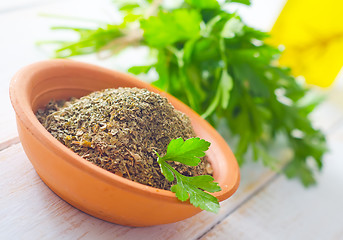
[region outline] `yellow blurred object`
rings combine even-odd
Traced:
[[[268,42],[276,46],[281,44],[286,47],[280,59],[281,66],[287,66],[291,67],[293,75],[298,76],[300,75],[305,77],[307,83],[325,87],[330,86],[337,76],[343,65],[343,0],[328,0],[324,1],[316,0],[288,0],[285,6],[275,24],[271,32],[271,38]]]

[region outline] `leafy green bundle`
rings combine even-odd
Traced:
[[[146,66],[134,66],[128,70],[132,73],[139,74],[156,71],[159,77],[153,84],[175,96],[195,110],[221,131],[229,131],[231,137],[227,140],[233,147],[236,157],[241,165],[247,158],[262,160],[265,165],[274,168],[280,161],[271,154],[276,139],[283,139],[285,147],[290,147],[294,153],[292,158],[283,170],[287,176],[300,178],[305,186],[315,183],[314,170],[322,168],[322,157],[326,150],[326,141],[322,132],[314,129],[308,117],[318,103],[305,101],[308,91],[290,73],[290,69],[278,66],[276,62],[280,54],[279,50],[265,43],[268,34],[254,29],[245,25],[237,14],[226,11],[226,6],[234,2],[250,4],[249,0],[227,0],[220,4],[215,0],[185,0],[173,8],[164,6],[160,0],[139,0],[122,2],[118,8],[124,15],[123,22],[117,25],[109,24],[100,26],[96,29],[61,27],[56,29],[69,29],[79,33],[80,39],[75,42],[65,42],[56,52],[56,57],[66,57],[97,52],[110,51],[114,54],[130,46],[145,46],[151,49],[156,62]]]

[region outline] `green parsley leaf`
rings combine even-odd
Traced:
[[[160,12],[158,16],[152,16],[149,18],[141,21],[141,26],[144,31],[144,38],[147,43],[151,46],[156,47],[165,47],[177,42],[186,40],[191,39],[198,35],[200,31],[200,27],[201,17],[198,11],[185,9],[178,9],[171,12]]]
[[[220,87],[222,94],[222,99],[221,104],[223,109],[225,109],[228,107],[230,96],[230,91],[232,90],[233,86],[233,80],[232,78],[228,73],[226,69],[224,69],[222,73],[221,79],[220,82]]]
[[[195,207],[199,207],[200,209],[212,212],[217,213],[219,212],[220,206],[217,198],[212,195],[201,190],[201,186],[207,188],[204,181],[196,182],[200,179],[191,179],[195,177],[186,177],[180,174],[176,173],[177,184],[172,186],[171,191],[175,193],[179,200],[184,201],[190,199],[190,203],[194,205]],[[220,191],[221,189],[217,184],[215,190],[216,191]],[[217,183],[211,182],[205,182],[209,185],[213,185]],[[202,177],[204,176],[199,176]],[[212,176],[207,176],[210,177]],[[213,182],[213,177],[212,180]]]
[[[206,156],[205,155],[205,151],[207,151],[210,145],[210,143],[204,140],[197,137],[198,138],[191,138],[185,141],[182,138],[172,139],[169,144],[167,148],[167,151],[163,158],[162,157],[163,161],[175,161],[191,166],[197,166],[201,160],[198,158]]]
[[[136,8],[140,6],[139,5],[138,3],[133,3],[127,2],[129,3],[122,4],[119,8],[120,11],[131,11]]]
[[[184,0],[193,7],[201,9],[215,9],[220,7],[219,2],[218,4],[217,0]]]
[[[53,30],[60,30],[58,31],[64,30],[76,32],[79,36],[79,40],[75,42],[63,41],[55,42],[60,45],[60,48],[55,51],[55,58],[61,58],[70,57],[74,56],[87,54],[99,51],[107,44],[114,40],[113,38],[121,37],[124,35],[121,31],[120,26],[108,24],[108,25],[101,27],[97,29],[85,28],[68,27],[62,26],[52,27]],[[39,44],[44,44],[44,42],[40,42]]]
[[[145,74],[149,72],[149,71],[152,67],[152,65],[148,65],[146,66],[134,66],[128,69],[128,73],[129,72],[136,75],[143,73],[145,73]]]
[[[174,181],[174,175],[172,171],[172,169],[171,171],[167,164],[163,164],[163,160],[161,160],[161,158],[159,154],[154,150],[155,153],[158,157],[157,162],[158,162],[162,173],[166,178],[167,180],[171,182]]]
[[[190,166],[194,166],[198,165],[200,161],[199,157],[205,156],[205,151],[207,151],[211,143],[199,138],[191,138],[185,141],[181,138],[171,140],[167,148],[167,153],[162,157],[156,152],[158,157],[157,162],[159,163],[162,173],[168,181],[173,181],[175,176],[177,183],[171,187],[171,191],[174,192],[177,198],[182,201],[186,201],[189,199],[191,204],[204,210],[216,213],[219,211],[220,206],[217,198],[208,193],[203,191],[212,192],[216,192],[221,190],[220,186],[215,182],[213,176],[206,175],[191,177],[184,176],[178,172],[167,163],[167,161],[176,161]]]

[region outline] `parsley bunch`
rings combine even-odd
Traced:
[[[134,66],[128,70],[135,74],[144,74],[154,70],[160,76],[153,84],[178,98],[204,117],[221,132],[229,132],[231,136],[226,139],[232,147],[240,164],[244,163],[246,159],[261,160],[265,165],[275,169],[279,162],[278,158],[272,155],[275,145],[276,139],[281,139],[285,147],[293,149],[293,157],[283,170],[287,176],[299,178],[305,186],[315,183],[314,170],[322,168],[322,159],[326,149],[326,141],[322,132],[313,128],[308,116],[319,103],[307,101],[308,89],[297,81],[290,73],[290,69],[278,66],[277,61],[281,52],[276,48],[265,43],[268,34],[247,26],[236,13],[228,12],[225,7],[233,2],[250,4],[249,0],[227,0],[220,3],[215,0],[189,0],[179,1],[179,6],[169,7],[164,5],[161,0],[134,0],[130,1],[117,1],[124,20],[119,24],[105,24],[96,29],[61,27],[56,29],[67,29],[77,32],[81,38],[75,42],[64,42],[56,52],[56,57],[66,57],[97,52],[110,51],[113,55],[130,46],[147,46],[155,58],[154,63],[144,66]]]

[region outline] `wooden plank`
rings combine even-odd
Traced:
[[[173,224],[144,228],[131,228],[109,223],[90,216],[76,209],[65,202],[57,196],[41,181],[24,153],[19,143],[0,152],[0,176],[2,180],[0,183],[0,239],[6,239],[11,238],[15,239],[60,238],[74,239],[79,238],[91,239],[95,237],[102,237],[108,239],[194,239],[210,229],[214,224],[222,219],[249,197],[275,175],[258,164],[251,164],[245,167],[242,171],[242,181],[239,192],[232,198],[223,202],[221,212],[217,215],[211,213],[203,212],[189,219]]]
[[[274,178],[275,174],[265,169],[258,164],[249,164],[242,169],[242,182],[238,193],[232,198],[223,203],[221,212],[217,215],[203,212],[189,219],[178,223],[147,228],[130,228],[108,223],[85,214],[70,206],[50,191],[38,177],[22,150],[21,146],[18,144],[0,152],[0,175],[2,180],[0,184],[0,239],[59,238],[73,239],[77,238],[92,239],[96,238],[143,239],[194,239],[201,236],[212,228],[212,226],[223,220],[258,192],[269,182]],[[37,16],[37,12],[64,13],[76,13],[94,18],[112,16],[111,8],[102,1],[93,2],[76,0],[66,4],[53,4],[43,8],[38,8],[9,13],[4,17],[0,16],[0,22],[9,23],[0,27],[0,31],[12,33],[1,39],[0,50],[8,63],[0,65],[1,75],[0,79],[1,89],[6,89],[5,93],[0,95],[0,102],[8,100],[7,85],[10,78],[20,67],[35,61],[48,58],[46,54],[33,47],[36,40],[55,39],[57,34],[49,32],[49,26],[61,23],[61,20],[42,19]],[[134,61],[139,61],[136,52],[132,51],[118,58],[100,62],[93,56],[76,59],[88,62],[100,64],[110,68],[124,69]],[[5,104],[1,104],[12,117],[0,116],[1,121],[10,129],[15,130],[14,115],[8,102]],[[334,107],[325,114],[319,114],[319,119],[329,127],[327,116],[338,109]],[[338,114],[328,120],[334,122],[341,116]],[[99,7],[106,10],[96,12]],[[0,142],[6,143],[6,140],[0,138]],[[17,133],[10,133],[12,137]],[[136,58],[131,58],[134,53]],[[21,40],[25,35],[25,41]],[[328,109],[324,106],[323,111]],[[58,36],[63,38],[63,34]],[[26,19],[23,23],[22,19]]]
[[[274,178],[275,174],[267,170],[260,165],[255,163],[251,163],[245,166],[242,170],[242,181],[238,192],[230,199],[222,203],[222,209],[218,215],[203,212],[187,220],[172,224],[145,228],[130,228],[109,223],[92,217],[79,211],[63,201],[47,188],[37,175],[29,162],[22,149],[20,143],[0,152],[0,177],[6,181],[1,182],[0,189],[0,206],[7,206],[0,209],[0,219],[5,219],[0,226],[0,238],[11,236],[18,238],[26,237],[31,238],[50,238],[63,237],[72,239],[82,237],[89,239],[98,236],[106,238],[131,239],[195,239],[201,236],[210,230],[213,226],[227,218],[233,212],[250,199]],[[10,226],[21,226],[19,231]],[[36,223],[29,227],[30,223]],[[27,204],[22,205],[23,201]],[[326,116],[321,113],[320,116]]]
[[[6,180],[1,183],[0,188],[2,191],[0,197],[0,206],[7,206],[1,208],[0,215],[0,219],[5,219],[0,226],[0,237],[16,236],[14,238],[29,237],[33,238],[40,237],[49,237],[53,238],[57,237],[75,238],[84,236],[86,239],[101,235],[105,238],[113,237],[121,239],[133,239],[137,238],[150,239],[192,239],[201,236],[209,230],[217,223],[223,221],[245,202],[250,199],[273,178],[274,174],[264,169],[257,164],[250,164],[243,168],[242,173],[242,183],[238,193],[232,198],[224,202],[220,214],[216,215],[203,212],[187,220],[178,223],[147,228],[130,228],[108,223],[89,216],[77,210],[66,203],[55,195],[42,183],[30,164],[22,150],[20,145],[16,145],[0,153],[0,174],[1,178]],[[325,114],[318,114],[317,120],[325,123],[325,118],[330,118]],[[10,226],[21,226],[20,231],[16,230]],[[30,229],[25,226],[32,222],[35,223]],[[25,205],[19,204],[23,202],[27,203]],[[50,231],[44,231],[45,228]],[[42,194],[37,197],[38,193]]]
[[[325,157],[325,165],[323,171],[318,177],[318,185],[305,190],[298,182],[286,180],[284,176],[280,176],[259,193],[253,197],[222,222],[216,226],[201,239],[207,240],[214,239],[218,240],[223,239],[328,239],[343,239],[342,215],[343,211],[343,179],[342,175],[343,169],[343,155],[341,150],[343,142],[343,131],[341,131],[341,141],[329,141],[332,151],[330,154]]]
[[[14,144],[19,142],[19,140],[16,127],[14,111],[10,108],[10,103],[5,104],[7,105],[1,105],[4,106],[1,110],[2,110],[2,114],[0,117],[0,150],[4,149]],[[3,99],[3,95],[1,95],[0,100],[8,101],[9,102],[9,99]]]

